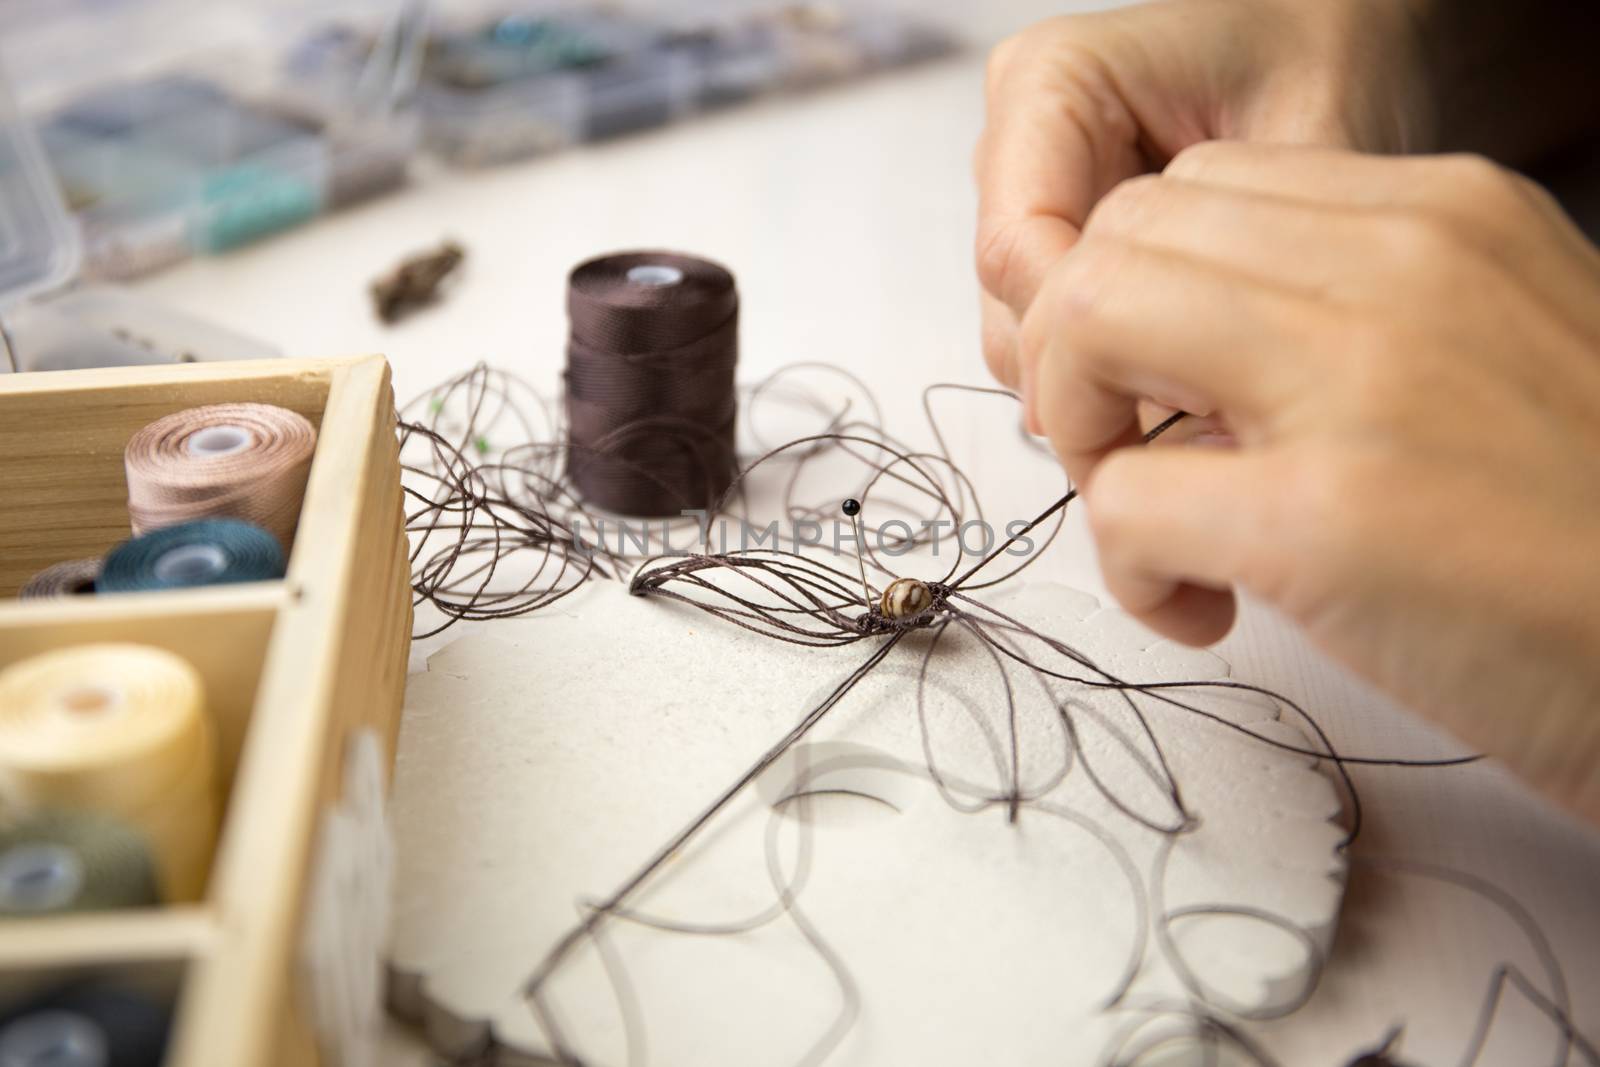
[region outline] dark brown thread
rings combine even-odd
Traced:
[[[582,921],[551,952],[525,986],[530,1005],[562,1063],[577,1062],[541,991],[564,957],[586,938],[596,945],[624,1018],[631,1058],[644,1053],[636,993],[603,933],[607,917],[679,935],[731,935],[787,916],[834,975],[843,996],[839,1016],[799,1062],[820,1063],[838,1045],[861,1006],[844,964],[797,909],[804,864],[785,877],[768,845],[776,902],[757,915],[731,923],[684,924],[634,911],[624,903],[670,856],[682,851],[724,804],[792,746],[905,636],[918,630],[931,633],[919,662],[918,710],[929,777],[950,805],[972,813],[1000,804],[1014,821],[1023,810],[1069,819],[1095,836],[1123,866],[1139,919],[1128,967],[1106,1005],[1146,1014],[1104,1063],[1134,1065],[1179,1036],[1176,1029],[1146,1036],[1147,1024],[1172,1023],[1214,1058],[1226,1046],[1264,1067],[1276,1064],[1242,1032],[1179,957],[1168,926],[1201,915],[1225,915],[1270,924],[1306,944],[1311,975],[1297,997],[1271,1014],[1289,1014],[1309,999],[1324,961],[1309,934],[1282,916],[1256,909],[1213,905],[1160,909],[1160,875],[1167,857],[1199,819],[1187,810],[1141,699],[1197,715],[1270,747],[1330,762],[1346,796],[1351,823],[1342,850],[1358,836],[1363,813],[1349,766],[1446,767],[1478,758],[1402,759],[1344,756],[1305,709],[1286,697],[1247,683],[1226,680],[1138,683],[1110,676],[1081,654],[968,595],[1003,580],[971,581],[1021,537],[1055,518],[1055,529],[1076,492],[1068,491],[1024,529],[956,577],[930,584],[936,603],[916,620],[890,620],[862,600],[858,575],[782,549],[650,559],[630,584],[635,593],[679,599],[736,625],[796,644],[835,646],[885,636],[875,653],[754,767],[609,899],[584,904]],[[934,650],[951,623],[990,648],[991,658],[1027,668],[1048,693],[1051,680],[1118,692],[1142,741],[1108,730],[1174,806],[1175,822],[1155,822],[1111,793],[1078,746],[1075,715],[1093,713],[1089,705],[1060,701],[1063,761],[1046,783],[1025,791],[1018,779],[1015,694],[1002,670],[1008,736],[990,738],[1005,787],[967,799],[940,773],[924,706],[924,689],[934,668]],[[464,540],[435,558],[442,574],[488,542],[490,558],[467,571],[485,591],[497,562],[529,548],[553,555],[569,581],[556,592],[503,600],[506,615],[534,610],[592,576],[617,577],[633,559],[625,552],[572,556],[576,525],[552,517],[587,515],[558,473],[564,447],[547,442],[511,447],[492,463],[472,433],[516,413],[508,378],[481,367],[451,386],[471,397],[467,424],[450,431],[410,424],[406,431],[427,442],[433,455],[425,468],[440,492],[412,494],[427,503],[423,533],[441,530],[440,516],[471,508],[502,509],[462,527],[483,530],[475,548]],[[743,468],[713,512],[732,512],[741,498],[739,485],[757,465],[790,463],[783,505],[790,517],[824,516],[830,502],[806,503],[799,496],[800,473],[813,459],[846,456],[866,466],[865,486],[897,485],[959,518],[977,494],[950,459],[928,398],[943,386],[934,386],[923,399],[940,451],[930,454],[897,447],[875,422],[851,423],[849,402],[831,407],[803,393],[798,403],[823,417],[826,431],[774,448]],[[1152,885],[1153,904],[1116,840],[1090,820],[1041,800],[1076,762],[1114,809],[1167,839]],[[1264,736],[1183,699],[1184,693],[1219,689],[1264,696],[1305,723],[1319,747],[1297,746]],[[1505,988],[1515,988],[1547,1015],[1570,1044],[1593,1062],[1592,1047],[1572,1028],[1563,979],[1554,978],[1548,997],[1510,964],[1495,970],[1471,1047],[1480,1050]],[[1186,1001],[1161,1004],[1130,1004],[1125,995],[1147,952],[1146,927],[1155,929],[1155,947],[1192,992]],[[418,587],[466,594],[457,617],[497,617],[503,593],[474,598],[458,573],[452,583]],[[735,573],[767,599],[733,593],[716,580]],[[785,369],[749,391],[768,401]],[[1071,666],[1052,667],[1024,647],[1030,642]],[[868,549],[857,565],[893,575]]]

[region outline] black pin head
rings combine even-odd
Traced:
[[[854,517],[859,514],[861,507],[860,502],[854,498],[848,498],[843,501],[842,508],[843,513],[848,517]]]
[[[1386,1036],[1381,1045],[1358,1055],[1348,1063],[1346,1067],[1404,1067],[1406,1066],[1392,1056],[1400,1040],[1403,1030],[1397,1025]]]

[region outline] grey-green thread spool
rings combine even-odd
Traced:
[[[72,849],[56,843],[22,843],[0,853],[0,906],[9,911],[25,913],[52,912],[69,908],[83,893],[85,874],[83,863]]]
[[[82,812],[49,811],[37,813],[9,826],[0,826],[0,918],[30,916],[153,906],[159,899],[154,865],[148,846],[136,830],[108,817]]]

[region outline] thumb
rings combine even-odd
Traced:
[[[1136,447],[1117,451],[1101,461],[1085,491],[1086,511],[1099,549],[1101,566],[1108,589],[1128,613],[1169,638],[1191,644],[1209,644],[1221,639],[1232,626],[1236,612],[1232,585],[1247,578],[1247,561],[1252,564],[1271,548],[1261,544],[1260,502],[1268,490],[1265,463],[1259,453],[1213,448]]]

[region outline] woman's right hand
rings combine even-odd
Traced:
[[[1428,103],[1416,51],[1412,8],[1419,0],[1170,0],[1156,4],[1042,22],[996,47],[988,71],[988,123],[974,160],[981,198],[977,245],[978,270],[984,289],[984,352],[993,373],[1011,389],[1023,389],[1017,357],[1017,328],[1047,272],[1076,241],[1095,203],[1122,180],[1160,169],[1181,150],[1202,140],[1223,139],[1352,148],[1372,152],[1416,151],[1432,147]]]

